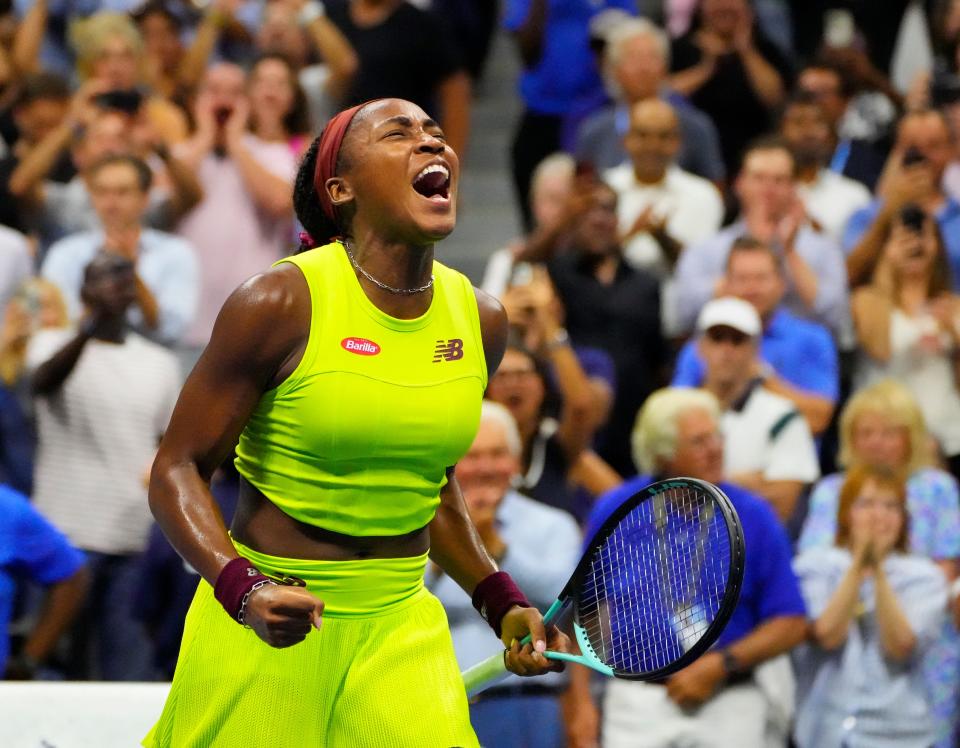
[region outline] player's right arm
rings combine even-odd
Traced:
[[[150,477],[149,502],[155,518],[174,547],[212,586],[225,565],[238,556],[208,485],[215,470],[230,456],[244,427],[264,392],[282,382],[294,369],[303,353],[310,326],[310,297],[305,281],[296,266],[285,265],[244,282],[227,300],[218,317],[209,344],[186,381],[158,451]],[[303,589],[281,586],[266,586],[250,597],[245,620],[266,641],[275,646],[286,646],[302,639],[312,625],[318,625],[322,604]]]

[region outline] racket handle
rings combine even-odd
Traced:
[[[505,651],[500,652],[462,672],[462,676],[467,694],[471,697],[500,682],[509,675],[504,659]],[[543,617],[545,626],[549,626],[560,614],[565,606],[565,601],[558,599],[548,609]],[[520,645],[526,645],[532,640],[529,634],[521,640]],[[545,656],[550,657],[552,653],[547,652]]]
[[[468,697],[472,697],[486,689],[504,680],[509,674],[504,661],[504,652],[499,652],[473,666],[462,673],[463,681]]]

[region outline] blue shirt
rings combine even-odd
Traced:
[[[949,197],[936,216],[948,257],[954,290],[960,293],[960,204]],[[843,239],[843,249],[848,254],[852,251],[871,225],[875,221],[881,206],[881,200],[877,200],[853,214],[847,224]]]
[[[778,375],[799,389],[836,401],[839,395],[839,371],[836,346],[829,332],[822,325],[797,317],[781,307],[774,314],[764,329],[760,342],[760,354],[762,359],[771,366]],[[678,357],[671,385],[675,386],[700,387],[705,377],[705,366],[700,355],[696,339],[692,339],[682,348]]]
[[[545,505],[511,490],[504,497],[497,509],[498,532],[508,548],[499,565],[501,569],[508,572],[533,605],[544,611],[554,602],[573,572],[580,557],[581,534],[578,525],[567,512]],[[445,607],[458,662],[463,670],[504,649],[490,628],[473,607],[470,598],[448,575],[434,572],[427,573],[427,584]],[[563,682],[564,678],[558,674],[549,674],[537,679],[538,684]],[[519,680],[519,676],[511,676],[509,681],[528,682]]]
[[[171,344],[179,340],[193,320],[197,305],[200,279],[198,262],[192,245],[180,237],[153,229],[146,228],[141,231],[139,251],[136,261],[136,271],[155,298],[158,308],[159,319],[156,330],[146,327],[139,305],[132,305],[128,312],[128,319],[134,329],[157,342]],[[83,310],[80,294],[85,268],[104,245],[104,234],[100,230],[73,234],[54,243],[48,251],[41,269],[41,275],[57,285],[63,294],[71,319],[78,319]]]
[[[589,45],[589,20],[605,8],[619,8],[636,15],[636,4],[634,0],[546,0],[548,7],[539,60],[533,68],[525,69],[520,78],[520,91],[528,109],[539,114],[566,115],[576,101],[594,96],[604,88]],[[529,15],[532,0],[508,0],[504,14],[504,27],[510,31],[518,31]]]
[[[64,535],[37,512],[24,496],[6,486],[0,485],[0,675],[4,669],[9,650],[7,630],[12,613],[17,576],[24,573],[32,580],[43,585],[50,585],[71,577],[82,566],[84,559],[83,554],[72,546]]]
[[[766,502],[740,487],[722,482],[719,487],[729,498],[739,517],[743,530],[745,546],[745,570],[739,601],[730,619],[715,646],[724,647],[741,639],[760,625],[774,618],[785,616],[805,616],[805,608],[797,580],[791,567],[791,547],[784,529]],[[637,476],[606,493],[597,500],[584,528],[584,537],[591,538],[609,516],[630,496],[654,482],[651,476]]]

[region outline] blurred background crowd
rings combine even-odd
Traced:
[[[503,302],[512,326],[508,351],[489,385],[479,435],[456,471],[473,517],[490,552],[538,605],[547,606],[571,572],[584,537],[633,489],[656,478],[688,474],[725,487],[744,522],[748,567],[739,605],[717,646],[692,666],[657,683],[600,683],[579,668],[534,681],[515,679],[485,693],[470,708],[484,746],[954,746],[960,713],[960,157],[960,1],[950,0],[153,0],[5,0],[0,7],[0,670],[8,679],[165,680],[172,676],[185,612],[197,581],[153,525],[145,495],[150,463],[183,379],[210,336],[220,306],[234,287],[297,247],[291,190],[299,159],[330,115],[346,105],[388,95],[413,100],[438,119],[464,162],[463,224],[479,226],[468,254],[453,236],[437,253]],[[426,581],[446,605],[461,666],[471,665],[499,646],[454,583],[432,568]],[[214,476],[211,487],[228,521],[235,503],[238,476],[229,462]]]

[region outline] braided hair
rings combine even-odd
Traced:
[[[320,142],[323,136],[322,132],[314,139],[302,158],[294,186],[293,202],[296,215],[306,233],[300,237],[300,245],[296,253],[300,253],[338,237],[350,236],[351,231],[350,220],[353,210],[349,208],[335,208],[336,221],[331,220],[324,212],[314,181]],[[337,156],[335,173],[339,174],[350,166],[345,147],[341,147]]]

